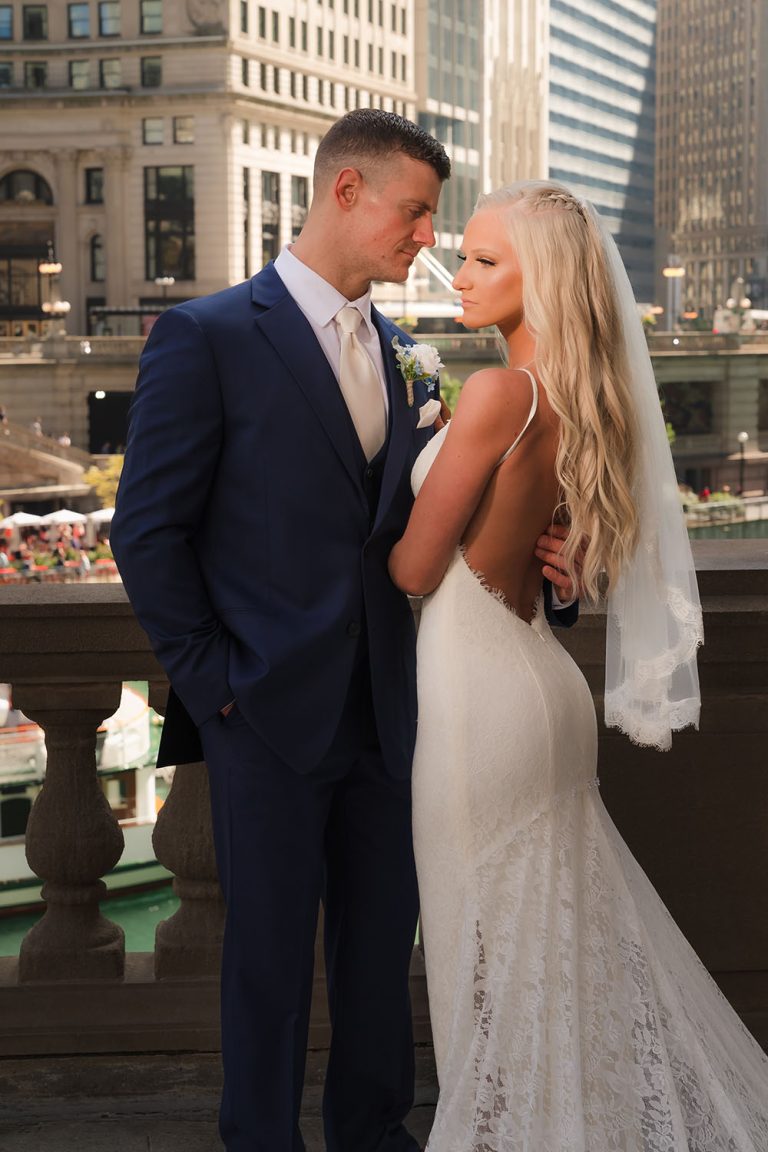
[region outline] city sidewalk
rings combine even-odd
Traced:
[[[0,1152],[223,1152],[215,1124],[221,1076],[218,1054],[98,1055],[0,1060]],[[433,1118],[437,1089],[431,1048],[416,1048],[417,1084],[415,1105],[408,1122],[410,1130],[423,1147]],[[320,1110],[325,1053],[309,1053],[302,1123],[307,1152],[324,1152]]]

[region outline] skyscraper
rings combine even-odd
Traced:
[[[656,0],[591,0],[590,5],[577,5],[567,0],[549,0],[548,101],[548,174],[591,200],[605,219],[618,244],[638,301],[654,301],[654,212]]]
[[[748,296],[756,307],[768,308],[768,8],[764,0],[659,0],[658,98],[657,127],[658,152],[656,198],[660,246],[657,259],[659,268],[673,259],[685,269],[680,303],[709,317],[730,297]]]

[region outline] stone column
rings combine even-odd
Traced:
[[[210,800],[206,765],[201,762],[181,765],[176,769],[169,796],[160,810],[153,836],[153,844],[158,861],[175,874],[174,890],[182,903],[175,914],[157,926],[155,944],[155,974],[157,979],[185,977],[216,977],[219,971],[225,914],[225,908],[219,884],[213,841]],[[159,712],[164,712],[168,686],[164,681],[150,681],[150,705]]]
[[[122,684],[85,682],[67,685],[15,684],[14,703],[44,729],[47,752],[46,779],[31,811],[26,834],[26,855],[32,871],[44,880],[42,895],[48,905],[43,917],[23,938],[19,960],[19,981],[121,980],[124,972],[124,934],[120,927],[100,915],[99,903],[107,889],[101,877],[118,863],[123,849],[123,834],[98,782],[96,771],[96,731],[99,724],[119,707]]]

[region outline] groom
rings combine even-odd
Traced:
[[[332,1038],[323,1103],[327,1152],[416,1152],[417,1144],[402,1125],[413,1097],[413,1058],[408,979],[418,908],[410,829],[410,763],[416,731],[414,628],[408,602],[387,577],[387,554],[404,530],[411,504],[410,469],[433,429],[417,427],[432,381],[417,381],[411,407],[391,342],[409,340],[370,305],[371,281],[404,282],[418,250],[435,242],[431,221],[451,165],[441,145],[415,125],[390,113],[365,108],[348,114],[331,127],[316,153],[313,203],[299,239],[249,282],[164,312],[155,325],[143,353],[111,542],[130,598],[172,683],[160,762],[205,760],[208,764],[218,868],[228,911],[222,963],[222,1048],[225,1076],[219,1128],[228,1152],[302,1152],[299,1123],[319,901],[325,909],[325,945]]]
[[[420,408],[436,394],[417,382],[412,408],[392,349],[392,338],[409,339],[370,305],[371,280],[404,282],[418,250],[435,243],[431,221],[451,165],[441,145],[415,125],[389,113],[369,109],[354,111],[330,127],[316,154],[313,204],[299,239],[249,282],[171,309],[158,319],[143,353],[111,542],[129,597],[172,683],[163,753],[172,763],[205,758],[209,771],[218,867],[227,909],[222,975],[222,1040],[225,1077],[220,1124],[229,1152],[300,1152],[299,1127],[318,907],[323,899],[332,1039],[325,1090],[324,1121],[328,1152],[415,1152],[417,1145],[402,1124],[413,1100],[413,1059],[408,979],[418,908],[410,834],[409,771],[415,732],[415,663],[412,612],[387,575],[387,554],[404,529],[411,503],[409,469],[433,428],[417,429]],[[366,411],[359,412],[342,369],[342,357],[370,383]],[[336,316],[351,302],[359,328]]]

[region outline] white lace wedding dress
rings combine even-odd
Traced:
[[[438,589],[424,600],[418,638],[419,725],[413,777],[414,828],[431,1017],[441,1093],[427,1152],[768,1152],[768,1060],[728,1004],[679,930],[610,819],[596,787],[596,713],[583,675],[552,634],[540,606],[531,625],[515,615],[499,594],[489,590],[458,549]],[[432,439],[414,464],[413,485],[417,492],[442,444],[443,431]]]

